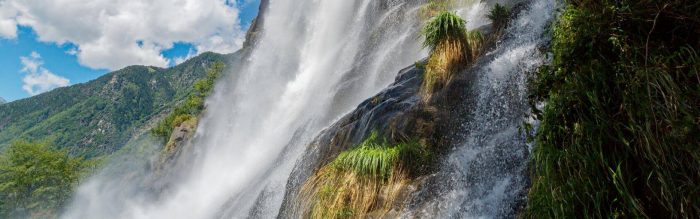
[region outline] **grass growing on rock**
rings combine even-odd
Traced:
[[[696,1],[675,0],[667,1],[603,1],[579,0],[570,2],[554,26],[552,46],[553,62],[539,72],[533,82],[531,91],[533,105],[544,102],[546,107],[540,112],[534,108],[541,122],[535,137],[532,183],[525,215],[530,218],[692,218],[700,216],[700,57],[697,52],[700,47],[700,4]]]
[[[429,99],[432,94],[444,86],[454,73],[467,67],[475,58],[479,56],[483,41],[483,36],[478,32],[466,30],[466,22],[456,14],[447,11],[443,11],[431,19],[422,30],[424,41],[423,45],[431,50],[426,66],[421,92],[424,99]]]
[[[409,176],[416,166],[426,162],[430,159],[430,152],[416,141],[410,141],[394,145],[390,145],[383,140],[378,140],[376,133],[372,133],[365,141],[348,151],[343,152],[332,162],[324,166],[313,176],[308,179],[301,189],[299,202],[305,218],[363,218],[369,215],[381,216],[387,212],[391,207],[400,190],[410,181]]]
[[[488,19],[491,20],[493,26],[496,32],[501,32],[507,25],[510,18],[511,13],[509,9],[504,6],[500,4],[496,3],[487,16]]]

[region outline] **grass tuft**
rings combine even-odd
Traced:
[[[498,32],[502,31],[507,25],[510,18],[510,14],[511,14],[510,10],[504,6],[500,4],[496,3],[487,16],[488,19],[490,19],[495,30]]]
[[[421,32],[424,37],[424,41],[423,45],[431,50],[426,66],[421,92],[424,100],[429,99],[432,94],[443,87],[454,73],[465,68],[479,55],[483,41],[483,37],[479,32],[466,30],[466,22],[454,13],[443,11],[428,22]]]
[[[379,141],[375,131],[367,139],[353,149],[342,153],[332,162],[324,166],[304,184],[300,192],[299,206],[303,211],[304,218],[364,218],[371,214],[376,216],[385,214],[391,207],[400,190],[406,185],[409,180],[408,175],[430,159],[430,152],[416,141],[411,141],[394,145],[388,145],[385,140]]]

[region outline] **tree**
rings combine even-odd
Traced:
[[[12,143],[0,160],[0,217],[4,218],[27,217],[47,217],[44,215],[52,215],[68,201],[75,186],[83,173],[92,165],[81,158],[73,158],[64,150],[53,149],[45,142],[36,142],[19,141]]]

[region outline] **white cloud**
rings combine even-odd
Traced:
[[[61,44],[69,42],[77,46],[75,52],[81,64],[93,68],[103,68],[114,70],[130,65],[138,64],[165,67],[172,61],[162,55],[162,51],[172,48],[174,42],[192,43],[199,52],[210,51],[225,53],[233,52],[241,47],[245,33],[240,27],[237,8],[224,0],[50,0],[0,0],[0,37],[9,38],[17,38],[17,25],[31,26],[36,32],[40,41]]]
[[[16,10],[10,7],[6,7],[7,2],[0,0],[0,38],[7,38],[11,39],[16,38],[17,34],[17,24],[15,20],[10,18],[16,16]]]
[[[33,51],[28,57],[19,57],[23,67],[21,71],[26,74],[22,80],[23,84],[22,89],[33,96],[54,89],[54,88],[67,86],[71,83],[68,79],[54,74],[47,69],[42,67],[43,61],[40,55]]]

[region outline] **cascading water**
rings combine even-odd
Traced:
[[[294,162],[303,148],[318,131],[368,97],[386,86],[400,68],[411,64],[425,55],[420,46],[417,35],[420,22],[416,13],[419,2],[362,0],[354,1],[324,1],[310,0],[300,1],[274,0],[269,2],[262,33],[246,61],[244,67],[218,84],[215,92],[208,102],[208,110],[198,128],[194,141],[195,153],[185,172],[178,176],[164,194],[158,198],[138,197],[126,197],[117,187],[130,187],[126,185],[114,184],[112,179],[99,175],[80,188],[76,200],[65,214],[64,218],[238,218],[252,215],[263,218],[274,217],[279,210],[284,194],[285,183]]]
[[[320,130],[390,83],[398,70],[426,56],[420,45],[418,34],[422,25],[417,12],[424,1],[400,0],[379,1],[373,0],[339,1],[302,0],[296,1],[271,0],[265,15],[263,31],[242,67],[222,80],[207,102],[208,110],[200,123],[193,142],[194,149],[186,163],[178,163],[179,174],[170,180],[168,188],[155,198],[140,194],[145,191],[133,184],[144,180],[115,180],[111,174],[99,174],[80,187],[76,199],[63,218],[272,218],[277,216],[284,199],[286,183],[295,164],[306,146]],[[525,73],[543,62],[543,57],[536,48],[544,42],[545,25],[553,15],[554,0],[533,0],[532,4],[515,20],[503,42],[476,66],[479,76],[474,95],[478,101],[471,120],[465,123],[466,141],[454,149],[436,178],[445,181],[430,188],[439,194],[432,199],[424,200],[407,207],[403,215],[435,217],[434,212],[446,217],[470,217],[512,215],[515,209],[507,209],[520,199],[526,187],[524,171],[528,150],[517,129],[527,111],[525,96]],[[485,24],[486,4],[476,1],[466,1],[458,13],[468,20],[468,28],[474,28]]]
[[[527,170],[528,156],[530,149],[520,128],[527,121],[529,109],[527,102],[527,73],[533,71],[547,60],[540,49],[548,43],[547,28],[555,14],[556,0],[534,0],[525,3],[524,8],[506,31],[504,38],[493,51],[488,52],[471,70],[477,77],[470,95],[475,99],[472,111],[463,128],[464,140],[454,147],[444,162],[440,171],[431,181],[436,183],[413,195],[413,203],[403,214],[407,217],[468,218],[512,218],[517,216],[518,210],[524,203],[528,187]]]

